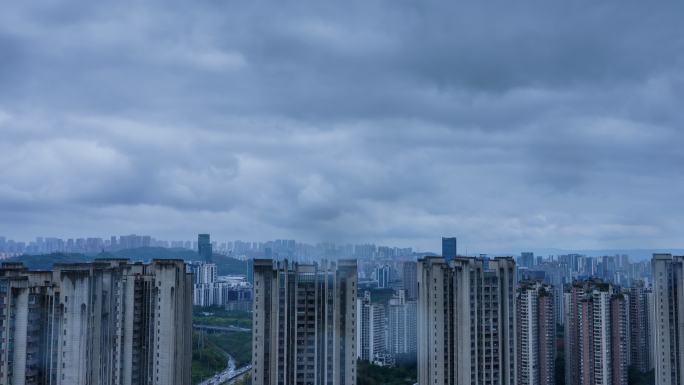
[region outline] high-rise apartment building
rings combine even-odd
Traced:
[[[376,278],[378,282],[378,288],[389,288],[390,284],[390,277],[391,271],[389,266],[387,265],[381,265],[383,266],[378,266],[376,272]]]
[[[194,262],[190,264],[192,270],[194,282],[195,284],[199,284],[212,283],[216,281],[217,275],[217,265],[213,263],[199,262]]]
[[[217,265],[212,263],[198,262],[193,262],[188,265],[192,270],[194,279],[193,292],[193,305],[202,307],[219,306],[237,310],[239,309],[250,310],[252,297],[252,284],[246,280],[242,281],[238,280],[227,280],[217,281]]]
[[[449,261],[455,259],[457,256],[457,237],[442,237],[442,257]]]
[[[654,362],[656,377],[656,385],[684,385],[684,256],[673,256],[669,254],[654,254],[652,261],[653,289],[653,296],[654,302],[652,307],[654,324],[654,345],[655,349]]]
[[[370,292],[366,291],[362,298],[357,298],[357,308],[356,315],[357,319],[356,336],[357,357],[365,361],[382,363],[385,361],[387,350],[386,336],[387,328],[387,323],[385,307],[381,304],[372,304]]]
[[[534,258],[534,253],[532,252],[522,252],[519,261],[519,266],[521,267],[525,267],[530,269],[534,267],[535,263]]]
[[[643,373],[653,369],[653,365],[651,361],[652,353],[651,313],[652,299],[651,290],[645,286],[643,281],[637,281],[629,290],[630,324],[630,364],[637,370]]]
[[[406,299],[405,290],[400,290],[389,300],[388,307],[388,325],[387,329],[388,339],[388,352],[395,359],[402,355],[415,355],[417,351],[417,306],[415,301]]]
[[[515,261],[511,258],[496,258],[492,260],[459,257],[448,263],[443,257],[426,257],[418,261],[418,383],[424,385],[450,385],[483,384],[516,385],[516,323],[515,300],[516,282]]]
[[[357,265],[356,260],[342,260],[317,264],[289,264],[287,260],[276,262],[271,259],[254,259],[253,349],[252,381],[254,385],[355,385],[357,352],[356,339],[356,311]]]
[[[200,259],[205,262],[212,262],[213,254],[213,248],[211,243],[209,234],[198,234],[198,240],[197,244],[198,248],[198,252]]]
[[[521,283],[517,291],[516,303],[517,319],[517,338],[518,384],[523,385],[553,385],[555,381],[554,375],[555,371],[556,329],[553,288],[549,285],[534,281]]]
[[[102,259],[92,263],[55,265],[53,271],[30,271],[19,264],[3,263],[0,272],[0,384],[24,385],[35,384],[74,385],[108,384],[117,385],[139,384],[160,385],[168,384],[185,385],[191,382],[192,318],[192,276],[186,271],[184,262],[179,260],[154,260],[151,264],[133,263],[120,259]]]
[[[566,385],[627,385],[627,371],[630,358],[629,333],[629,297],[613,286],[597,279],[581,281],[575,281],[566,289],[565,298],[566,310],[565,335]]]
[[[417,300],[417,290],[418,286],[417,281],[417,263],[414,261],[408,261],[403,263],[402,268],[402,275],[403,287],[405,291],[405,296],[407,300]]]

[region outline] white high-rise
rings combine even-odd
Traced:
[[[555,370],[555,361],[556,329],[554,292],[552,286],[533,281],[531,282],[522,282],[517,291],[517,334],[518,384],[523,385],[552,385],[556,382],[554,378]]]
[[[392,355],[395,359],[400,355],[415,354],[417,349],[416,332],[417,334],[417,316],[416,312],[417,310],[415,301],[406,301],[405,290],[399,290],[390,300],[388,304],[388,353]]]
[[[387,344],[386,343],[387,322],[385,309],[384,305],[372,303],[370,292],[366,291],[362,298],[357,298],[357,310],[356,314],[357,318],[356,336],[357,356],[360,359],[371,362],[383,364],[385,360]]]
[[[673,256],[669,254],[654,254],[652,261],[653,287],[653,294],[654,302],[651,309],[654,315],[653,319],[654,339],[654,363],[656,375],[656,385],[684,385],[684,256]]]

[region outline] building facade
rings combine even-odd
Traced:
[[[400,290],[389,300],[388,307],[388,326],[387,330],[388,338],[388,352],[396,360],[401,357],[411,356],[415,356],[417,351],[417,306],[415,301],[407,300],[404,290]]]
[[[355,385],[357,352],[356,339],[356,311],[357,265],[356,260],[343,260],[307,265],[269,259],[254,259],[253,351],[252,381],[254,385]]]
[[[370,292],[366,291],[362,298],[357,298],[357,310],[356,314],[357,318],[356,337],[357,357],[360,359],[382,365],[386,362],[387,348],[387,343],[386,339],[387,333],[387,320],[385,308],[382,304],[374,304],[371,300]]]
[[[212,262],[213,256],[213,248],[210,239],[210,234],[199,234],[198,237],[198,243],[197,241],[198,248],[197,248],[199,256],[201,260],[208,263]]]
[[[406,300],[413,301],[417,300],[417,290],[418,286],[417,281],[417,263],[414,261],[405,261],[402,266],[402,275],[403,287],[405,291]]]
[[[92,263],[55,265],[53,271],[30,271],[19,264],[3,264],[0,270],[0,327],[2,339],[0,351],[0,384],[25,385],[51,384],[60,385],[79,385],[102,384],[110,385],[157,384],[186,385],[191,381],[192,317],[192,275],[186,272],[184,261],[177,260],[156,260],[149,264],[131,263],[122,259],[102,259]]]
[[[456,258],[458,254],[457,251],[457,237],[442,237],[442,257],[449,261],[450,261]]]
[[[629,296],[612,285],[596,279],[573,282],[566,290],[565,297],[566,311],[565,334],[566,385],[627,385],[627,373],[630,357],[629,324]]]
[[[378,284],[378,288],[390,288],[391,270],[389,265],[383,265],[377,267],[376,272],[376,277]]]
[[[651,309],[654,315],[654,362],[656,378],[656,385],[684,385],[684,256],[673,256],[669,254],[655,254],[652,259],[653,293],[654,302]]]
[[[480,258],[457,258],[449,262],[441,257],[426,257],[418,261],[418,383],[422,385],[447,385],[486,384],[517,385],[515,296],[516,284],[515,261],[511,258],[498,258],[491,260]]]
[[[524,267],[530,269],[531,269],[535,266],[534,253],[532,252],[522,252],[519,261],[519,265],[520,267]]]
[[[638,371],[644,373],[653,369],[652,356],[651,312],[652,302],[651,290],[645,286],[644,281],[638,281],[629,289],[630,327],[630,364]]]
[[[516,298],[517,324],[517,336],[518,384],[523,385],[552,385],[556,382],[554,376],[555,372],[556,344],[555,338],[556,331],[554,290],[551,286],[540,282],[524,282],[519,285]]]

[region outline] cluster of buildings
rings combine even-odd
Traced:
[[[1,263],[0,268],[0,384],[27,385],[51,384],[58,385],[129,384],[187,385],[191,383],[192,334],[192,277],[182,260],[154,260],[148,264],[132,263],[124,259],[101,259],[92,263],[58,264],[50,271],[31,271],[19,263]]]
[[[310,244],[290,239],[279,239],[270,241],[213,241],[209,243],[215,253],[226,255],[242,260],[265,258],[282,259],[287,258],[294,261],[309,262],[324,258],[329,259],[349,258],[364,259],[390,259],[408,257],[413,257],[414,253],[412,248],[403,248],[388,246],[377,246],[373,244],[337,244],[329,242]],[[104,251],[108,252],[146,247],[178,248],[199,251],[201,244],[201,240],[160,240],[148,235],[138,235],[132,234],[105,238],[99,237],[75,238],[64,239],[56,237],[37,237],[30,242],[12,240],[0,235],[0,256],[12,256],[24,254],[45,254],[57,252],[78,253],[87,253],[92,254]]]
[[[218,276],[218,266],[212,262],[213,258],[213,246],[210,240],[210,234],[198,234],[198,261],[189,262],[188,265],[193,274],[193,306],[208,307],[217,306],[232,310],[250,311],[252,307],[252,286],[245,276]]]
[[[186,384],[190,381],[192,306],[216,306],[253,312],[253,351],[252,380],[255,385],[354,385],[357,381],[357,363],[362,360],[379,365],[417,364],[419,385],[553,385],[562,379],[566,385],[627,385],[630,371],[655,372],[655,385],[684,385],[684,257],[656,253],[649,263],[631,263],[626,256],[590,257],[575,254],[541,258],[525,251],[516,261],[513,257],[459,257],[455,238],[443,238],[443,256],[397,257],[394,251],[363,245],[358,250],[368,258],[323,260],[316,262],[278,258],[249,259],[247,277],[220,276],[213,260],[215,249],[208,234],[200,234],[197,241],[198,261],[154,260],[149,263],[132,263],[125,259],[99,259],[91,263],[55,265],[52,271],[31,271],[20,264],[6,262],[0,265],[0,384]],[[281,241],[273,244],[278,255],[299,245],[295,242]]]
[[[252,284],[243,276],[217,276],[217,264],[204,262],[198,262],[191,262],[189,266],[193,273],[193,302],[194,306],[205,307],[219,306],[229,310],[251,311],[252,307]]]
[[[397,290],[390,299],[384,302],[372,302],[370,291],[364,291],[362,297],[356,299],[357,309],[356,329],[357,351],[357,358],[379,365],[392,365],[397,362],[408,361],[415,361],[416,347],[416,337],[417,308],[415,298],[406,298],[406,290]]]
[[[340,261],[308,264],[262,259],[254,261],[254,357],[253,378],[256,384],[289,384],[302,385],[355,383],[355,363],[361,360],[389,366],[412,358],[418,365],[418,384],[552,385],[562,380],[569,385],[627,385],[630,370],[643,373],[654,371],[657,385],[682,385],[684,381],[684,257],[656,254],[647,267],[634,268],[624,257],[596,258],[577,256],[542,259],[525,252],[517,261],[511,257],[459,257],[455,252],[450,257],[426,256],[417,260]],[[564,369],[556,367],[563,359]]]

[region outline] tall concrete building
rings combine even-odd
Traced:
[[[388,325],[387,329],[388,339],[387,344],[388,348],[388,352],[395,360],[402,356],[415,355],[417,351],[417,311],[416,302],[411,300],[407,300],[405,294],[405,290],[400,290],[389,300],[388,307]]]
[[[213,254],[213,248],[211,243],[209,234],[198,234],[198,252],[200,259],[205,262],[212,262]]]
[[[378,282],[378,288],[389,288],[390,284],[390,277],[391,273],[389,265],[381,265],[383,266],[378,266],[376,270],[376,278]]]
[[[651,290],[645,286],[644,281],[638,281],[629,289],[630,323],[630,364],[638,371],[644,373],[653,369],[652,354],[651,311],[652,302]]]
[[[519,266],[529,268],[529,269],[533,268],[535,264],[534,257],[534,253],[532,252],[522,252],[519,261]]]
[[[449,261],[454,260],[457,256],[457,237],[442,237],[442,257]]]
[[[356,315],[357,319],[356,336],[357,357],[363,360],[376,363],[384,363],[387,351],[386,335],[387,329],[387,323],[385,307],[380,304],[372,304],[370,292],[366,291],[362,298],[357,298],[357,308]]]
[[[565,334],[566,385],[627,385],[627,371],[630,359],[629,330],[629,297],[613,286],[597,279],[576,281],[566,289],[565,297],[566,311]]]
[[[517,385],[515,299],[516,283],[515,261],[511,258],[496,258],[492,260],[459,257],[449,263],[443,257],[426,257],[418,261],[418,382],[422,385],[447,385],[486,384]]]
[[[356,311],[357,265],[356,260],[342,260],[317,264],[290,264],[287,260],[277,262],[270,259],[254,259],[253,357],[252,380],[254,385],[355,385],[357,352],[356,339]]]
[[[524,282],[519,285],[516,298],[517,324],[517,348],[518,370],[518,385],[553,385],[555,381],[554,375],[555,371],[556,345],[555,337],[556,331],[554,290],[550,285],[534,282]]]
[[[654,345],[655,349],[654,362],[656,377],[656,385],[684,385],[684,256],[673,256],[669,254],[654,254],[652,261],[653,287],[653,293],[654,303],[651,309],[654,313]]]
[[[417,290],[418,286],[417,281],[417,263],[414,261],[408,261],[403,263],[402,270],[402,276],[403,286],[405,291],[405,295],[406,299],[410,301],[417,299]]]
[[[25,385],[33,384],[78,385],[105,384],[109,385],[158,384],[186,385],[191,382],[192,318],[192,276],[186,272],[184,262],[179,260],[156,260],[149,264],[133,263],[120,259],[103,259],[92,263],[55,265],[53,271],[30,271],[19,264],[3,264],[0,270],[0,384]]]

